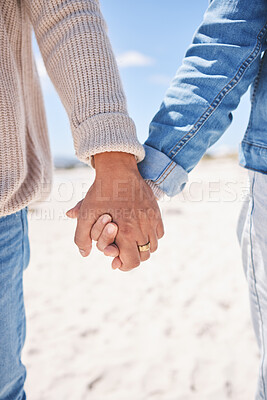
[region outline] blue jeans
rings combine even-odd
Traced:
[[[28,266],[30,254],[28,235],[27,208],[8,216],[0,218],[0,400],[25,400],[24,383],[26,376],[26,370],[21,361],[21,353],[25,339],[25,314],[23,296],[23,270]],[[248,171],[250,180],[250,192],[241,210],[238,223],[237,232],[242,251],[242,258],[244,270],[247,279],[250,301],[252,320],[261,356],[256,400],[267,400],[267,266],[267,237],[266,233],[267,219],[266,207],[267,189],[267,175],[254,171]]]
[[[23,270],[29,265],[30,252],[28,234],[27,207],[13,214],[6,216],[0,218],[0,400],[22,400],[27,399],[24,390],[24,384],[26,376],[26,370],[21,361],[21,352],[24,344],[26,331],[23,291]]]
[[[237,228],[237,232],[242,252],[242,258],[244,270],[248,285],[251,313],[253,325],[260,352],[260,363],[257,392],[255,400],[267,400],[267,359],[266,355],[267,349],[267,236],[266,232],[267,220],[266,204],[267,194],[267,175],[256,171],[249,171],[250,190],[241,210]]]

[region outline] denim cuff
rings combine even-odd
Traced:
[[[250,143],[245,140],[241,140],[243,141],[239,145],[239,164],[243,167],[263,173],[267,174],[267,148],[262,144],[258,144]]]
[[[145,159],[138,164],[138,168],[141,175],[145,180],[153,181],[153,188],[151,183],[150,185],[155,195],[156,195],[157,189],[165,193],[170,197],[174,196],[183,190],[185,185],[188,180],[188,172],[179,165],[172,160],[164,153],[148,145],[144,144],[145,154]]]

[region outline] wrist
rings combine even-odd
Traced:
[[[112,172],[123,170],[131,170],[138,171],[136,158],[133,154],[122,152],[105,152],[99,153],[94,155],[94,164],[96,172],[96,175],[109,172],[114,173]]]

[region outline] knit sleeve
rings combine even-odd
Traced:
[[[128,114],[126,100],[117,65],[107,33],[107,27],[100,10],[99,0],[25,0],[28,14],[31,21],[47,72],[60,98],[69,118],[76,154],[79,159],[88,164],[92,164],[92,155],[108,151],[119,151],[135,154],[137,162],[141,161],[145,155],[143,147],[137,138],[135,124]]]

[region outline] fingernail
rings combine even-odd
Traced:
[[[111,217],[108,215],[104,215],[103,219],[102,217],[102,222],[105,224],[111,221]]]
[[[83,256],[85,256],[86,252],[84,250],[80,249],[79,250],[80,254]]]
[[[109,225],[107,228],[108,234],[113,234],[115,232],[115,228],[114,225]]]

